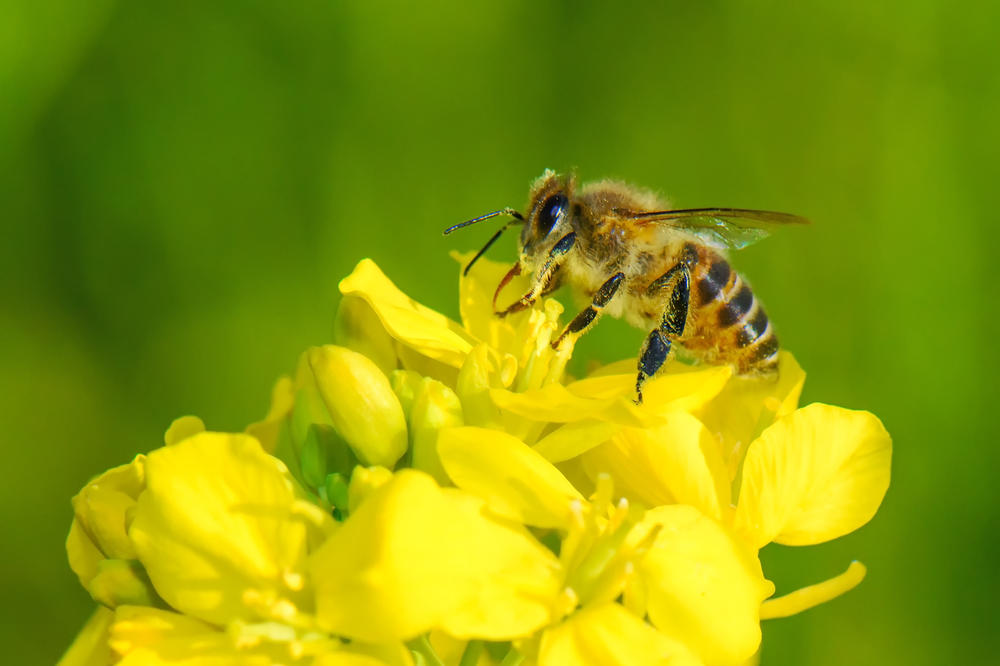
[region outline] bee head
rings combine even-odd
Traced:
[[[571,231],[571,204],[576,184],[575,174],[563,175],[548,169],[532,184],[525,222],[520,237],[520,262],[523,268],[530,270],[536,268],[560,238]]]
[[[527,217],[509,207],[490,212],[452,226],[444,230],[445,235],[466,227],[503,215],[513,218],[494,234],[466,266],[464,270],[465,275],[501,235],[504,230],[515,224],[524,224],[520,240],[520,253],[518,265],[522,268],[533,269],[537,266],[540,257],[548,253],[559,239],[571,230],[570,217],[571,202],[576,184],[575,173],[564,177],[548,169],[532,184]]]

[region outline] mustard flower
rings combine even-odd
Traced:
[[[408,298],[368,259],[342,281],[334,342],[303,351],[293,375],[278,379],[267,415],[241,433],[210,433],[196,417],[180,418],[168,429],[163,446],[94,478],[73,500],[74,518],[67,541],[70,565],[99,607],[64,656],[61,664],[217,663],[351,665],[470,664],[606,664],[737,665],[753,659],[760,645],[760,620],[791,615],[843,593],[861,581],[865,567],[855,562],[840,576],[776,598],[757,555],[765,544],[811,545],[849,533],[872,518],[888,486],[892,443],[876,416],[827,405],[797,406],[805,375],[790,354],[783,352],[778,382],[732,376],[730,367],[671,365],[646,385],[644,405],[633,405],[635,359],[612,363],[576,379],[566,373],[573,341],[552,349],[563,307],[551,298],[502,320],[492,315],[491,296],[505,269],[484,259],[458,284],[461,324]]]

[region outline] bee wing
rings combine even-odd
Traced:
[[[724,249],[741,249],[768,236],[774,229],[787,224],[809,224],[808,219],[799,216],[780,212],[727,208],[701,208],[643,212],[619,211],[619,213],[642,224],[649,223],[656,223],[681,229],[693,234],[707,244]]]

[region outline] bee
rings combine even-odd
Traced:
[[[568,337],[582,336],[604,313],[649,331],[638,357],[635,402],[641,404],[643,383],[658,372],[678,344],[699,362],[732,365],[739,375],[777,375],[779,344],[771,322],[746,280],[729,265],[727,250],[742,248],[766,236],[776,225],[808,223],[804,218],[786,213],[728,208],[671,209],[668,203],[650,191],[607,180],[578,186],[575,174],[562,175],[548,169],[531,186],[526,214],[507,207],[449,227],[444,234],[502,215],[513,218],[497,231],[465,267],[465,275],[510,225],[522,225],[518,260],[498,285],[493,300],[494,313],[501,317],[526,309],[538,299],[565,284],[589,303],[551,344],[555,349]],[[506,285],[522,272],[533,276],[529,291],[503,310],[495,305]]]

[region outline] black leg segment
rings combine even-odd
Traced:
[[[681,273],[671,294],[669,305],[663,316],[660,328],[668,335],[675,337],[683,335],[688,313],[690,292],[690,274],[685,268]]]
[[[671,350],[671,341],[658,329],[654,329],[650,333],[642,347],[640,354],[638,366],[638,374],[636,382],[636,404],[642,404],[642,395],[641,388],[646,379],[654,375],[664,364]]]
[[[647,337],[640,354],[638,372],[636,383],[636,404],[642,404],[641,387],[646,380],[654,375],[665,363],[670,352],[673,341],[683,335],[689,309],[691,280],[689,266],[690,262],[682,261],[651,283],[647,289],[647,294],[654,295],[666,288],[670,289],[665,308],[659,325]]]
[[[552,344],[552,348],[558,348],[564,338],[570,334],[582,334],[598,317],[601,309],[607,305],[617,292],[624,280],[624,273],[619,272],[604,282],[594,295],[592,304],[578,314]]]

